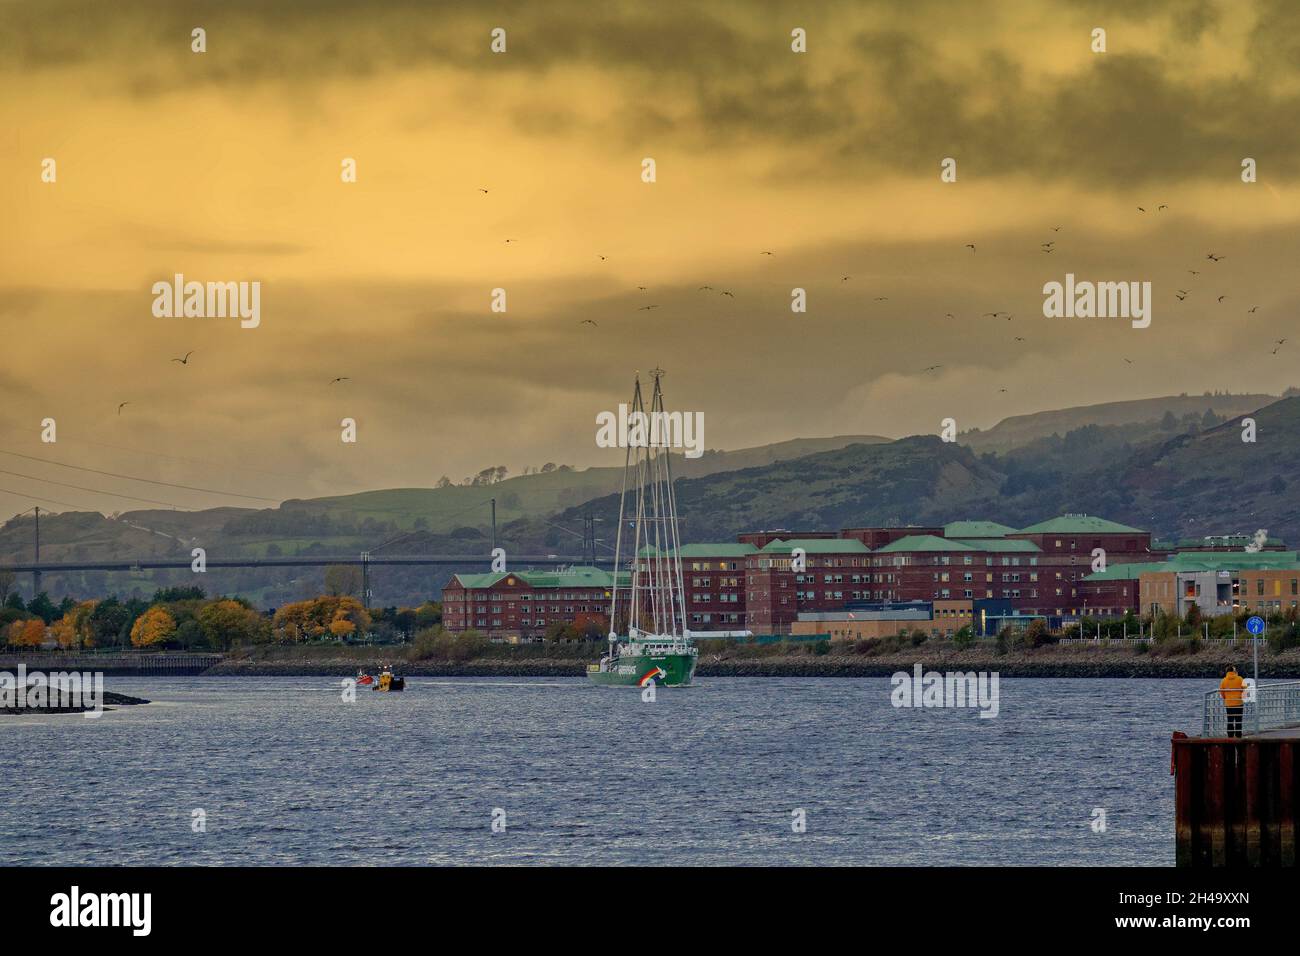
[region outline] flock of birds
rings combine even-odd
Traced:
[[[1002,318],[1009,322],[1013,320],[1014,314],[1003,310],[982,313],[982,317]],[[1056,240],[1048,240],[1040,243],[1040,251],[1046,255],[1056,252]],[[934,364],[921,369],[922,374],[935,372],[945,367],[941,364]],[[1175,294],[1179,301],[1186,301],[1192,290],[1179,289]],[[1271,353],[1275,355],[1286,342],[1286,337],[1274,341]],[[1205,258],[1216,263],[1227,257],[1209,252]],[[1157,214],[1169,209],[1168,203],[1159,203],[1154,207]],[[657,304],[639,306],[637,311],[647,311],[659,308]],[[976,243],[967,243],[963,246],[974,254],[978,251]],[[584,318],[580,323],[598,327],[594,320]],[[848,282],[854,277],[844,274],[840,279],[841,285]],[[711,286],[699,286],[699,291],[720,291]],[[881,302],[888,301],[888,296],[875,296],[874,301]],[[719,294],[734,298],[734,294],[728,290],[722,290]],[[1202,273],[1198,270],[1188,269],[1189,273],[1195,278]],[[762,250],[760,254],[766,256],[775,256],[774,251]],[[1225,294],[1217,297],[1217,302],[1221,304],[1229,297]],[[1050,227],[1053,233],[1060,233],[1062,225]],[[1026,342],[1026,337],[1017,335],[1013,341]],[[956,319],[955,313],[947,312],[945,318]],[[1132,359],[1124,357],[1123,361],[1130,366],[1134,363]],[[1259,306],[1247,310],[1248,314],[1257,313]],[[1147,213],[1146,207],[1136,206],[1138,212]],[[645,286],[637,286],[638,291],[647,291]],[[607,261],[606,255],[598,255],[601,261]],[[1001,387],[998,392],[1005,393],[1008,389]]]
[[[735,298],[734,292],[728,289],[718,289],[710,285],[701,285],[697,291],[715,293],[723,297]],[[1009,322],[1013,320],[1014,315],[1004,309],[982,313],[982,317],[1002,318]],[[1040,242],[1040,251],[1046,255],[1056,252],[1056,240]],[[198,350],[191,350],[182,357],[170,360],[188,367],[191,357]],[[1189,289],[1177,289],[1174,296],[1181,302],[1185,301],[1193,292]],[[1284,337],[1274,341],[1270,354],[1275,355],[1288,340]],[[946,366],[936,363],[921,370],[922,374],[937,372]],[[1214,263],[1222,261],[1227,257],[1210,252],[1206,254],[1205,259]],[[330,386],[351,380],[349,376],[339,376],[328,382]],[[638,307],[636,311],[651,311],[659,308],[659,304],[647,304]],[[589,318],[580,320],[579,324],[600,328],[595,320]],[[1154,207],[1156,214],[1169,209],[1168,203],[1159,203]],[[963,244],[973,255],[978,252],[977,246],[974,242]],[[118,416],[132,402],[126,401],[118,404],[117,411]],[[1200,270],[1188,269],[1188,273],[1195,279],[1202,274]],[[759,255],[774,257],[776,252],[760,249]],[[840,279],[841,284],[848,283],[854,277],[844,274]],[[876,296],[873,301],[880,302],[889,301],[887,296]],[[1225,294],[1217,296],[1218,303],[1222,304],[1229,296]],[[489,188],[479,187],[477,191],[485,195],[489,194]],[[517,238],[505,238],[505,244],[518,243]],[[1052,233],[1060,233],[1062,226],[1051,226]],[[608,261],[608,255],[597,254],[599,261]],[[1013,341],[1026,342],[1026,337],[1017,335]],[[1257,312],[1259,305],[1247,310],[1248,315]],[[1147,207],[1136,206],[1138,212],[1147,213]],[[945,318],[956,319],[955,314],[945,312]],[[636,286],[639,292],[649,291],[646,286]],[[1132,366],[1132,359],[1125,357],[1124,362]],[[1003,394],[1008,390],[1003,386],[998,391]]]

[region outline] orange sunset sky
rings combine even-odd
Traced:
[[[275,499],[459,480],[489,465],[622,464],[622,453],[595,447],[595,415],[628,398],[633,370],[663,366],[668,406],[704,412],[707,447],[736,448],[805,435],[934,433],[945,416],[966,429],[1046,408],[1205,390],[1278,393],[1299,381],[1294,264],[1300,254],[1300,5],[1285,2],[693,3],[0,2],[0,323],[0,450]],[[178,272],[193,280],[262,282],[260,327],[241,330],[237,319],[155,318],[150,287]],[[1044,282],[1078,279],[1152,282],[1153,324],[1042,317]],[[38,480],[77,481],[41,463],[1,455],[0,494],[0,513],[18,512],[42,495],[107,511],[143,506]],[[156,496],[184,508],[251,502],[170,488]],[[358,445],[339,442],[341,418],[357,419]],[[39,442],[44,417],[57,419],[58,444]],[[939,181],[944,157],[958,160],[958,182]],[[342,158],[356,158],[358,182],[340,182]],[[507,30],[507,53],[490,52],[492,28]],[[790,312],[794,287],[807,289],[808,312]],[[807,54],[790,51],[793,28],[807,30]],[[1242,158],[1257,160],[1258,182],[1241,182]],[[508,312],[489,311],[495,287],[507,289]],[[642,158],[655,158],[658,182],[641,182]],[[206,30],[207,53],[190,52],[193,28]],[[57,160],[57,182],[41,182],[44,158]],[[1106,29],[1106,53],[1091,51],[1095,27]]]

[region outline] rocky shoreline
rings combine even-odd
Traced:
[[[1239,648],[1236,654],[1217,649],[1191,654],[1161,656],[1135,653],[1126,648],[1046,648],[1012,651],[1001,655],[985,650],[927,649],[923,647],[876,656],[791,654],[752,657],[703,655],[696,670],[699,677],[887,677],[899,671],[911,671],[918,662],[926,670],[994,671],[1007,678],[1164,678],[1205,679],[1221,677],[1228,663],[1235,663],[1249,674],[1251,656]],[[412,677],[583,677],[590,662],[586,659],[489,657],[460,661],[425,660],[412,662],[392,661],[399,672]],[[355,676],[359,667],[372,672],[391,658],[369,661],[321,656],[292,659],[228,658],[205,672],[212,676]],[[1269,680],[1300,679],[1300,653],[1290,652],[1282,655],[1260,654],[1260,676]]]
[[[70,701],[70,695],[62,694],[55,698],[51,698],[42,706],[33,706],[26,704],[22,707],[14,706],[0,706],[0,715],[83,713],[93,709],[82,704],[73,705]],[[107,708],[111,706],[133,706],[151,703],[149,700],[106,691],[102,695],[102,704]]]

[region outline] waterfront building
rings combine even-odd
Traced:
[[[1188,550],[1171,552],[1165,544],[1153,544],[1150,532],[1086,514],[1065,514],[1018,529],[991,521],[963,520],[941,525],[885,527],[854,526],[836,531],[758,531],[739,534],[736,541],[684,544],[681,551],[688,625],[694,633],[749,631],[762,635],[798,633],[796,622],[817,622],[819,614],[837,615],[859,605],[928,602],[938,610],[942,633],[954,631],[942,612],[958,604],[976,608],[971,621],[980,629],[1042,618],[1055,627],[1084,616],[1117,617],[1126,613],[1149,614],[1152,605],[1185,607],[1190,589],[1207,614],[1236,606],[1283,610],[1299,597],[1287,569],[1295,567],[1294,553],[1276,550],[1282,543],[1270,538],[1263,552],[1244,552],[1247,536],[1229,535],[1196,539]],[[553,621],[582,624],[595,620],[607,627],[609,572],[590,566],[555,572],[523,571],[512,574],[456,575],[444,591],[444,622],[449,631],[475,628],[498,640],[538,640]],[[1224,551],[1227,544],[1242,544],[1243,551]]]

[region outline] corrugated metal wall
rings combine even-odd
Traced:
[[[1189,738],[1177,733],[1172,740],[1172,769],[1176,782],[1176,864],[1191,867],[1296,866],[1296,805],[1300,790],[1300,737],[1233,739]]]

